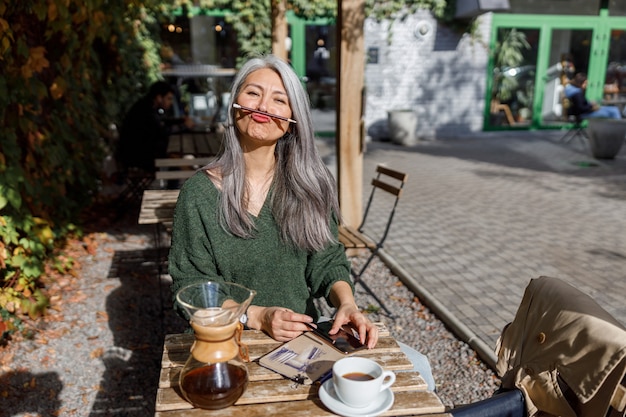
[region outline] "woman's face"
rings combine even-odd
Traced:
[[[278,73],[268,68],[263,68],[250,73],[245,80],[235,102],[242,106],[289,118],[293,115],[284,85]],[[245,110],[237,109],[235,115],[237,128],[242,140],[261,141],[268,141],[275,142],[285,134],[289,127],[289,122]]]

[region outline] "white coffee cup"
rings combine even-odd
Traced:
[[[349,357],[341,359],[334,363],[333,368],[333,378],[334,390],[341,401],[347,405],[356,408],[362,408],[367,406],[373,402],[381,392],[387,389],[395,382],[396,376],[392,371],[386,371],[376,362],[367,358],[357,357]]]

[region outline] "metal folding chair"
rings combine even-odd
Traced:
[[[585,130],[585,126],[583,124],[583,119],[578,114],[574,116],[569,116],[573,118],[573,125],[568,131],[561,139],[561,142],[568,143],[574,139],[578,139],[582,142],[585,147],[588,143],[588,137]]]
[[[130,205],[135,206],[139,204],[144,190],[150,186],[154,180],[154,172],[150,172],[137,168],[127,168],[123,173],[124,188],[117,197],[115,205],[118,210],[126,210]]]
[[[566,144],[570,142],[574,139],[577,139],[581,141],[586,148],[588,145],[588,137],[585,130],[584,121],[578,110],[573,108],[572,103],[569,98],[563,96],[562,101],[563,110],[565,119],[573,123],[573,125],[560,140]]]
[[[364,273],[367,269],[373,259],[381,250],[389,232],[395,213],[396,208],[408,176],[407,174],[378,165],[376,169],[377,176],[372,180],[372,189],[366,206],[361,224],[356,229],[345,225],[340,226],[339,233],[340,240],[344,245],[347,250],[355,249],[360,250],[368,249],[369,255],[366,261],[358,270],[352,267],[351,271],[355,284],[360,284],[391,317],[392,313],[371,289],[367,285],[362,279]],[[387,215],[387,217],[383,232],[376,241],[364,233],[365,226],[372,214],[373,209],[372,204],[377,191],[380,193],[384,192],[394,197],[391,203],[391,208]]]

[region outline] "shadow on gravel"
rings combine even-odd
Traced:
[[[18,372],[10,372],[0,376],[0,391],[2,391],[4,407],[11,410],[16,414],[20,413],[24,413],[43,416],[53,416],[60,415],[61,411],[61,403],[59,399],[59,393],[63,388],[63,384],[59,376],[56,372],[35,373],[28,371],[20,371]]]
[[[121,285],[109,294],[106,301],[106,306],[110,328],[114,339],[114,347],[103,353],[102,359],[106,367],[94,405],[89,416],[106,416],[117,415],[142,417],[154,414],[156,396],[158,385],[164,335],[170,333],[182,332],[187,325],[172,312],[169,284],[164,277],[159,277],[155,249],[115,251],[108,278],[118,279]]]

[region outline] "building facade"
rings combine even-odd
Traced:
[[[477,17],[477,29],[474,36],[458,33],[440,24],[428,12],[421,12],[403,21],[396,21],[391,24],[366,21],[366,50],[375,60],[369,60],[366,69],[367,94],[365,120],[368,134],[372,137],[384,137],[387,133],[387,112],[400,109],[410,109],[417,115],[417,136],[426,139],[439,136],[484,130],[561,128],[571,123],[563,106],[563,87],[576,72],[588,74],[587,98],[602,104],[619,106],[622,111],[626,103],[626,2],[614,0],[510,0],[510,11],[484,13]]]
[[[380,22],[368,18],[365,23],[365,47],[366,53],[364,118],[367,135],[371,138],[388,137],[388,112],[401,110],[412,112],[417,118],[416,136],[425,139],[485,130],[562,128],[571,123],[563,106],[563,87],[576,72],[588,73],[587,99],[625,108],[626,104],[626,0],[456,0],[463,9],[463,18],[476,17],[476,25],[472,34],[441,24],[427,11],[421,11],[403,20]],[[323,21],[308,22],[289,14],[289,56],[291,64],[307,86],[313,106],[321,109],[332,108],[335,103],[337,69],[336,26]],[[188,60],[196,62],[202,57],[209,61],[200,63],[217,66],[234,66],[233,58],[236,54],[235,37],[220,16],[194,17],[189,29],[191,46]],[[206,51],[193,46],[207,37],[206,31],[212,32],[211,42],[204,44]],[[505,5],[506,11],[485,12]]]
[[[463,131],[478,131],[482,129],[489,51],[486,41],[489,37],[492,15],[488,13],[478,17],[478,33],[474,38],[439,24],[428,11],[422,11],[402,21],[376,23],[368,18],[365,29],[365,47],[368,57],[365,75],[366,92],[365,119],[367,135],[373,138],[386,137],[388,112],[400,110],[411,110],[417,115],[417,137],[426,139]]]

